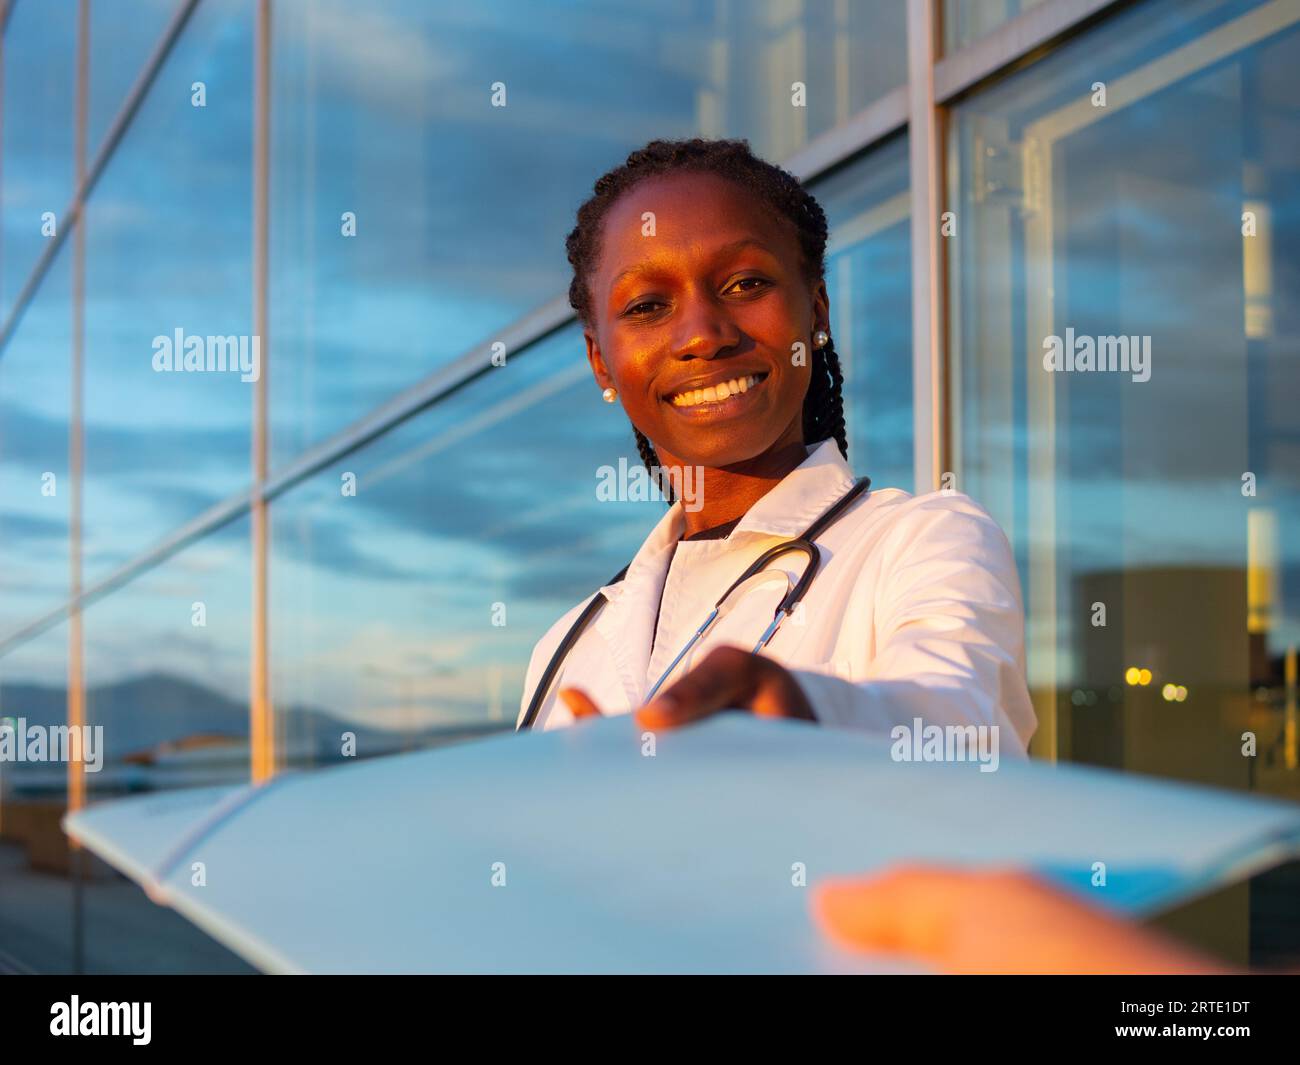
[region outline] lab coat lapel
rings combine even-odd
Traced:
[[[652,649],[655,621],[673,547],[680,536],[682,528],[681,503],[676,502],[655,527],[633,560],[624,579],[601,589],[609,601],[596,618],[595,631],[603,638],[609,658],[615,666],[621,686],[621,692],[601,690],[601,696],[609,700],[609,705],[600,707],[607,712],[628,712],[640,705],[647,687],[646,676]]]
[[[592,647],[616,671],[618,684],[598,684],[597,677],[608,677],[606,670],[587,664],[589,693],[607,713],[629,712],[640,705],[649,686],[648,671],[656,618],[671,554],[685,527],[683,505],[679,500],[663,515],[630,564],[624,580],[600,589],[608,601],[593,624],[605,647]],[[784,538],[798,535],[853,484],[852,474],[832,439],[809,447],[807,460],[750,509],[732,534],[755,533]],[[721,642],[752,645],[770,619],[782,591],[768,584],[755,589],[747,608],[725,624],[719,623],[709,648]],[[780,559],[776,568],[788,570],[793,565],[792,556]],[[757,621],[749,616],[754,609],[761,613]],[[787,647],[790,635],[781,644]]]

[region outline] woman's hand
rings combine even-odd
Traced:
[[[727,709],[742,709],[763,717],[782,717],[815,721],[812,705],[791,673],[772,659],[734,647],[719,647],[710,652],[700,663],[676,681],[664,688],[636,713],[636,722],[642,728],[656,730],[678,727]],[[600,715],[600,710],[584,692],[576,688],[563,688],[558,693],[577,719]]]
[[[910,864],[867,877],[827,879],[814,887],[812,902],[815,920],[825,934],[846,947],[919,959],[944,972],[966,974],[1070,974],[1211,973],[1232,971],[1226,966],[1198,954],[1160,934],[1114,916],[1027,873],[1011,870],[974,870]]]

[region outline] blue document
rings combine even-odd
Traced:
[[[902,761],[889,738],[728,713],[691,727],[647,737],[628,715],[545,733],[514,734],[311,772],[288,773],[261,787],[197,789],[105,802],[65,818],[68,832],[250,962],[271,972],[859,972],[906,969],[898,963],[836,949],[821,938],[810,918],[809,887],[825,876],[877,870],[903,859],[1014,865],[1040,871],[1096,903],[1133,915],[1150,914],[1300,854],[1300,806],[1115,772],[1002,758],[995,772],[971,762]]]

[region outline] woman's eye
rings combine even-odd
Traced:
[[[771,286],[771,282],[766,278],[754,276],[738,279],[730,284],[723,292],[727,293],[750,294]],[[662,300],[654,299],[646,299],[629,306],[623,313],[623,317],[643,317],[666,305]]]

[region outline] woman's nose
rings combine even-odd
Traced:
[[[725,310],[710,300],[693,297],[679,305],[673,345],[674,354],[680,358],[696,358],[711,359],[737,345],[740,340],[740,331]]]

